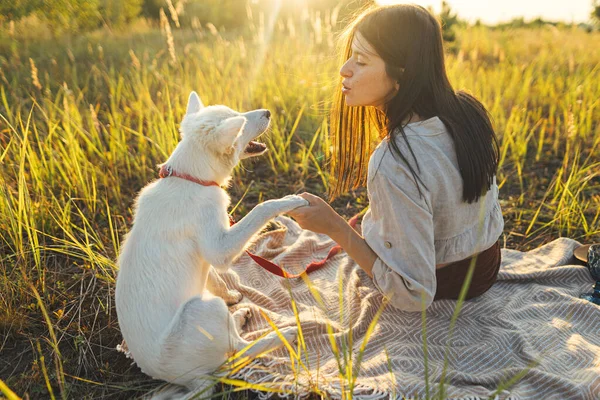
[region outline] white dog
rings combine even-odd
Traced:
[[[194,389],[204,387],[207,381],[201,377],[212,373],[232,355],[249,345],[239,334],[251,311],[245,307],[230,315],[227,306],[239,302],[242,296],[238,291],[229,291],[212,266],[224,272],[269,221],[278,215],[308,204],[303,198],[293,195],[259,204],[236,224],[230,227],[227,210],[231,199],[220,186],[226,186],[237,163],[242,159],[263,154],[267,146],[254,140],[266,130],[270,121],[270,111],[262,110],[239,113],[224,106],[204,107],[196,92],[191,92],[186,113],[181,124],[182,139],[163,167],[175,175],[165,179],[159,179],[144,187],[137,200],[133,227],[126,237],[118,260],[119,270],[116,286],[116,306],[120,328],[131,355],[142,371],[153,377]],[[253,356],[282,345],[275,331],[256,342],[244,355]],[[287,328],[280,331],[289,341],[295,340],[297,328]],[[177,174],[217,184],[208,186],[182,178]]]

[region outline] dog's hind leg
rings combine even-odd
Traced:
[[[162,342],[160,360],[161,375],[156,377],[164,380],[194,389],[196,380],[211,374],[225,364],[229,355],[233,353],[242,339],[237,330],[236,324],[223,299],[214,296],[207,291],[201,296],[192,297],[185,303],[181,305],[173,319]]]
[[[251,316],[251,312],[250,308],[246,307],[236,310],[232,315],[232,317],[235,323],[238,333],[241,332],[243,327]]]
[[[248,342],[242,339],[236,347],[236,352],[239,353],[249,345],[253,345],[242,354],[242,356],[247,356],[251,358],[257,357],[264,353],[284,346],[284,342],[278,336],[277,332],[272,332],[264,337],[254,342]],[[297,327],[287,327],[279,330],[279,333],[283,336],[284,340],[290,344],[293,344],[296,340],[298,331]]]
[[[222,298],[226,303],[229,306],[239,303],[242,300],[243,296],[239,291],[235,290],[229,290],[227,287],[225,282],[212,265],[209,269],[209,272],[207,280],[207,287],[210,292],[214,295]]]

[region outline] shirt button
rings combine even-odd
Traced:
[[[391,242],[387,241],[384,242],[385,247],[389,249],[389,248],[393,247],[392,246]]]

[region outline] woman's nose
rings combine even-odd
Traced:
[[[346,62],[341,68],[339,72],[342,77],[349,77],[352,75],[351,70],[348,66],[348,62]]]

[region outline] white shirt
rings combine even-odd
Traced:
[[[396,140],[401,151],[428,189],[419,183],[423,197],[420,196],[413,177],[407,165],[393,154],[389,148],[389,137],[383,140],[372,154],[369,162],[367,188],[370,206],[362,221],[362,234],[368,244],[378,256],[373,266],[373,280],[377,288],[391,300],[390,304],[399,309],[409,311],[418,311],[422,310],[421,299],[423,293],[426,307],[432,303],[437,289],[435,265],[462,260],[491,247],[503,232],[504,222],[498,199],[498,188],[495,177],[489,191],[476,202],[469,204],[462,201],[463,185],[453,141],[442,121],[437,116],[426,120],[408,124],[404,129],[420,168],[420,173],[402,135],[398,135]]]

